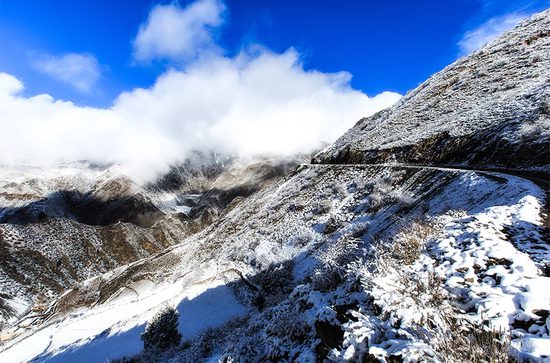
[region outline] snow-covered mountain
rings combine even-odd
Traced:
[[[392,107],[360,121],[336,142],[314,158],[315,162],[366,163],[400,162],[409,164],[460,165],[471,167],[539,170],[549,175],[550,124],[549,115],[550,81],[550,50],[547,12],[519,25],[514,31],[507,33],[470,56],[460,59],[434,75],[414,90],[410,92]]]
[[[184,164],[174,168],[156,183],[142,186],[125,176],[116,166],[101,167],[83,163],[75,163],[47,169],[34,167],[1,168],[0,187],[0,290],[0,321],[13,321],[32,310],[44,309],[51,299],[77,283],[164,250],[215,221],[226,209],[235,206],[238,202],[283,176],[300,161],[241,160],[197,153]]]
[[[195,185],[182,168],[155,185],[139,189],[139,201],[121,209],[125,218],[115,225],[129,225],[139,238],[157,228],[161,233],[177,227],[178,234],[161,248],[102,274],[100,268],[82,282],[66,281],[67,290],[49,301],[43,311],[35,309],[3,329],[0,361],[99,362],[114,359],[125,361],[254,361],[423,361],[446,362],[487,361],[544,361],[550,358],[550,247],[547,203],[550,139],[550,10],[530,18],[479,51],[436,74],[392,108],[360,122],[334,144],[313,158],[313,164],[303,164],[291,170],[256,165],[243,168],[247,172],[214,171],[202,193],[221,203],[223,213],[185,234],[184,219],[174,217],[181,213],[187,216],[202,212],[201,202],[192,204]],[[57,193],[62,186],[36,193],[21,182],[15,186],[22,193],[35,194],[51,218],[27,211],[29,204],[11,198],[9,208],[3,210],[1,227],[19,230],[55,220],[84,224],[79,210]],[[156,313],[169,305],[179,312],[178,328],[183,342],[167,350],[144,350],[140,336]],[[67,179],[70,186],[78,185],[85,198],[113,180],[93,175],[90,183]],[[225,197],[220,191],[244,189],[248,198]],[[133,186],[117,182],[115,190],[133,190]],[[89,223],[94,228],[112,228],[113,224]],[[11,291],[1,298],[17,304]],[[99,205],[101,212],[120,209]],[[2,190],[13,187],[6,180]]]

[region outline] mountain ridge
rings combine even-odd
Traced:
[[[332,145],[315,156],[312,162],[321,163],[379,163],[392,162],[429,165],[467,165],[481,169],[485,167],[530,169],[548,177],[550,161],[550,132],[549,126],[550,71],[547,66],[550,55],[550,36],[547,10],[524,21],[515,28],[471,55],[460,59],[432,76],[417,88],[406,95],[392,107],[360,121]]]

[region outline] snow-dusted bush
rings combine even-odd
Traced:
[[[319,202],[311,209],[311,213],[314,215],[323,215],[329,212],[331,212],[330,211],[332,207],[330,199],[326,199],[326,200]]]
[[[340,220],[342,218],[338,218],[338,216],[330,216],[326,222],[324,223],[324,227],[322,231],[323,234],[331,234],[339,230],[344,225],[345,225],[344,221]]]
[[[328,291],[335,287],[343,281],[347,274],[347,265],[357,259],[361,253],[362,240],[349,235],[345,235],[332,243],[326,248],[318,252],[316,256],[319,262],[318,266],[314,271],[311,278],[313,288],[322,291]]]
[[[336,361],[387,361],[391,359],[416,361],[455,362],[509,362],[510,335],[503,331],[497,331],[462,310],[457,302],[452,290],[447,289],[443,278],[434,268],[437,262],[430,257],[430,241],[437,235],[438,223],[415,221],[398,230],[392,240],[392,244],[382,245],[376,248],[376,260],[370,264],[359,260],[349,265],[349,273],[358,277],[368,296],[353,313],[354,319],[342,325],[344,336],[342,347],[331,351],[330,358]]]
[[[384,206],[393,202],[393,198],[392,193],[393,189],[390,181],[383,179],[384,178],[379,179],[373,179],[368,182],[365,187],[369,192],[369,210],[375,212]]]
[[[436,231],[436,227],[434,223],[430,221],[420,220],[416,220],[404,225],[394,236],[391,240],[390,244],[380,244],[377,251],[379,256],[378,263],[381,268],[398,264],[410,265],[418,258],[429,240],[434,237]]]
[[[311,330],[311,328],[304,319],[304,313],[295,306],[291,305],[284,309],[277,309],[272,312],[270,319],[270,324],[267,326],[266,331],[269,335],[281,338],[288,337],[294,341],[302,341]]]
[[[538,124],[526,122],[523,122],[519,128],[519,134],[522,138],[529,139],[535,139],[541,135],[550,133],[550,129],[548,129],[548,127],[545,129],[543,124]]]
[[[436,337],[436,349],[441,360],[452,362],[497,363],[514,362],[513,358],[510,354],[510,336],[507,332],[473,324],[462,319],[458,316],[449,317],[445,330],[441,329]]]
[[[270,306],[275,304],[287,297],[291,290],[293,285],[293,279],[292,275],[293,265],[293,261],[289,260],[281,263],[271,265],[251,278],[251,281],[260,288],[259,295],[255,298],[254,302],[260,310],[265,306]]]
[[[6,320],[14,316],[16,312],[15,311],[13,307],[9,304],[8,300],[9,296],[6,294],[0,293],[0,329],[2,324],[1,320],[4,319]]]
[[[177,347],[180,343],[182,337],[178,330],[179,313],[173,308],[167,307],[161,311],[148,323],[144,332],[141,336],[144,346],[144,351],[164,351],[173,347]]]
[[[420,253],[425,247],[427,242],[433,237],[436,232],[436,228],[433,222],[416,220],[402,228],[393,239],[392,247],[391,249],[392,257],[405,264],[411,264],[419,257]]]
[[[259,314],[251,318],[244,330],[227,355],[235,358],[239,361],[249,362],[268,361],[303,361],[304,356],[313,354],[310,348],[316,339],[313,328],[308,319],[308,310],[313,307],[307,300],[310,289],[302,285],[295,289],[289,297],[278,305],[266,309]],[[304,294],[300,294],[301,288],[305,289]],[[311,358],[305,361],[313,361]]]
[[[390,257],[391,265],[387,261],[377,263],[375,267],[357,262],[350,266],[350,272],[359,278],[368,297],[361,302],[358,309],[353,312],[354,319],[342,325],[344,336],[342,347],[331,352],[331,359],[338,361],[379,361],[416,359],[437,356],[437,337],[445,338],[448,331],[447,316],[455,313],[448,301],[447,293],[437,275],[428,270],[412,270],[409,265],[400,264],[389,255],[381,258]]]
[[[368,180],[364,185],[364,191],[368,196],[368,210],[371,212],[377,212],[384,207],[392,205],[398,205],[408,207],[414,204],[414,199],[411,194],[401,187],[396,187],[403,176],[403,172],[393,172]]]

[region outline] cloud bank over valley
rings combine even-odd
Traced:
[[[222,23],[225,7],[220,1],[200,0],[183,8],[173,5],[159,5],[152,9],[146,22],[139,28],[134,44],[134,59],[145,61],[164,59],[169,65],[150,88],[137,88],[120,94],[109,108],[84,107],[44,94],[25,96],[23,81],[9,74],[0,73],[0,123],[3,141],[0,145],[0,164],[15,165],[25,164],[45,165],[82,160],[105,164],[119,164],[127,174],[138,180],[149,181],[168,171],[170,166],[183,161],[193,151],[213,151],[241,156],[263,156],[284,157],[313,151],[326,142],[332,142],[360,119],[392,105],[401,97],[398,93],[386,92],[371,97],[350,87],[351,76],[348,72],[325,73],[304,68],[299,52],[291,48],[279,54],[259,45],[250,46],[231,57],[222,54],[214,41],[213,30]],[[94,86],[94,76],[78,83],[78,73],[84,72],[83,67],[69,68],[66,75],[58,66],[74,60],[94,63],[91,56],[70,55],[63,58],[50,57],[41,61],[40,66],[51,74],[64,77],[85,92]],[[173,25],[162,27],[163,21],[168,21]]]

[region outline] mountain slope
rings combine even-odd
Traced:
[[[3,168],[0,181],[0,288],[3,294],[0,298],[0,325],[3,320],[14,321],[18,315],[29,313],[29,309],[44,310],[51,299],[77,283],[120,266],[148,257],[178,243],[187,236],[199,231],[213,222],[229,208],[256,191],[260,190],[287,173],[296,163],[292,161],[285,162],[232,160],[215,160],[210,156],[197,156],[156,183],[145,186],[139,186],[115,167],[103,168],[80,163],[48,169],[32,168]]]
[[[272,359],[294,360],[321,355],[350,355],[346,348],[340,352],[326,352],[323,347],[354,347],[351,357],[368,354],[408,357],[427,354],[442,358],[443,351],[416,326],[430,311],[414,303],[396,310],[391,298],[399,300],[400,284],[393,293],[390,287],[401,281],[407,292],[418,280],[403,279],[409,273],[422,279],[435,273],[441,283],[440,299],[464,306],[458,326],[467,327],[466,321],[501,329],[511,326],[540,326],[540,311],[548,311],[544,287],[550,279],[541,275],[549,254],[539,216],[542,194],[533,184],[514,177],[471,172],[413,169],[398,167],[309,166],[297,174],[249,198],[227,214],[219,223],[163,253],[88,281],[64,294],[51,309],[53,313],[35,333],[17,338],[0,356],[10,361],[27,360],[40,355],[45,361],[94,361],[134,354],[141,349],[139,334],[145,323],[163,304],[176,305],[181,312],[180,329],[191,345],[177,354],[190,361],[217,354],[261,360]],[[434,229],[426,239],[428,248],[403,265],[405,270],[397,270],[370,282],[373,239],[396,243],[396,237],[425,215]],[[528,354],[521,344],[539,343],[544,331],[527,334],[518,328],[516,350]],[[359,344],[368,325],[371,329],[369,345]],[[336,319],[339,309],[345,309],[341,323]],[[223,326],[238,318],[237,325]],[[420,292],[413,301],[425,299]],[[209,354],[203,350],[208,345],[212,350]],[[390,325],[399,319],[401,326]],[[207,328],[218,328],[209,334]]]
[[[314,163],[378,163],[391,162],[426,165],[466,165],[479,168],[490,167],[537,170],[549,175],[550,151],[550,30],[549,10],[535,16],[473,54],[459,60],[431,77],[417,88],[409,93],[391,108],[361,120],[335,143],[314,157]]]

